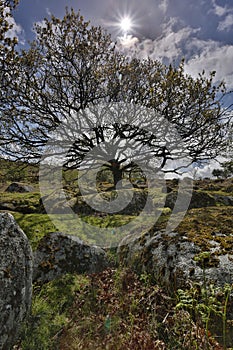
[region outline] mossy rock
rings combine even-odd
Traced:
[[[192,193],[191,201],[190,202],[189,209],[195,208],[199,208],[212,206],[216,206],[217,204],[217,202],[215,198],[211,195],[205,192],[195,191],[195,189]],[[165,207],[170,207],[168,208],[173,209],[175,205],[177,198],[178,193],[177,191],[173,191],[170,193],[168,193],[167,197],[166,195]],[[187,196],[189,195],[187,192]],[[185,196],[185,191],[184,194]]]
[[[34,187],[30,185],[22,183],[16,182],[14,182],[10,184],[5,191],[8,192],[14,192],[23,193],[32,192],[34,191]]]
[[[191,241],[188,236],[182,235],[177,232],[172,232],[160,231],[154,232],[151,229],[150,231],[135,239],[129,236],[124,239],[118,249],[118,255],[120,263],[124,265],[133,267],[139,273],[145,272],[153,276],[154,280],[166,288],[169,292],[173,292],[180,288],[188,288],[190,281],[202,284],[205,283],[212,283],[217,286],[224,286],[226,283],[233,284],[233,252],[225,253],[217,255],[215,253],[218,246],[218,241],[215,246],[212,239],[212,245],[208,252],[208,259],[197,260],[197,257],[203,252],[201,247],[198,244]]]

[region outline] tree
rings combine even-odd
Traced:
[[[13,9],[17,6],[19,0],[0,0],[0,132],[1,134],[5,132],[4,123],[5,123],[4,112],[9,106],[9,97],[11,93],[10,85],[15,79],[15,74],[14,64],[17,59],[17,54],[15,48],[17,44],[17,38],[13,37],[11,32],[10,32],[13,27],[12,14]],[[0,139],[0,143],[8,143],[8,146],[5,148],[10,147],[11,140],[1,141]],[[0,146],[0,156],[6,156],[5,151],[1,152],[2,150]]]
[[[12,38],[9,33],[13,25],[11,21],[12,15],[12,11],[19,2],[16,0],[0,0],[0,88],[0,102],[1,100],[0,109],[0,114],[3,107],[6,97],[8,89],[8,84],[10,79],[12,79],[12,68],[11,64],[15,57],[15,47],[17,43],[17,39],[14,37]]]
[[[6,61],[10,60],[12,57],[12,53],[15,46],[17,42],[16,38],[10,36],[9,32],[13,25],[11,21],[12,15],[12,10],[17,6],[18,2],[18,0],[0,0],[0,54],[1,74],[1,78],[6,69]]]
[[[26,160],[39,161],[45,149],[48,157],[65,155],[64,166],[76,168],[94,166],[94,158],[103,159],[101,164],[112,171],[115,187],[126,173],[138,168],[142,173],[146,163],[148,169],[166,172],[170,171],[175,172],[184,170],[184,165],[181,160],[185,157],[189,164],[214,158],[223,149],[227,124],[218,96],[225,93],[224,83],[213,85],[214,72],[207,77],[202,73],[195,79],[184,73],[184,61],[178,67],[166,66],[157,61],[149,60],[130,59],[118,53],[110,37],[102,28],[90,26],[79,13],[66,10],[65,16],[61,20],[52,16],[50,20],[46,19],[43,25],[35,25],[36,37],[29,50],[20,52],[14,63],[14,69],[17,79],[9,84],[11,91],[7,101],[7,107],[2,115],[2,126],[4,136],[0,146],[9,156]],[[110,140],[111,147],[106,146]],[[98,148],[99,153],[94,152]]]
[[[214,177],[221,178],[225,178],[225,175],[223,170],[221,169],[213,169],[212,174]]]
[[[233,161],[231,160],[232,161],[228,161],[221,163],[221,169],[214,169],[212,173],[212,175],[218,177],[216,178],[221,178],[226,179],[232,176],[233,174]]]

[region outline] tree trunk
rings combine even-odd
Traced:
[[[118,183],[118,189],[122,188],[122,181],[121,183],[123,176],[123,172],[121,168],[119,163],[117,161],[113,161],[111,162],[111,166],[110,170],[112,171],[114,186],[114,188],[115,190]]]

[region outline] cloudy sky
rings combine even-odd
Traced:
[[[91,20],[91,23],[104,26],[112,35],[114,40],[119,39],[125,50],[136,53],[140,57],[150,57],[161,60],[166,63],[179,61],[182,57],[186,58],[186,72],[196,75],[204,69],[208,72],[213,70],[217,70],[217,79],[226,81],[228,88],[233,88],[233,0],[127,0],[20,0],[20,4],[14,13],[16,25],[15,29],[22,44],[33,38],[33,23],[42,21],[44,17],[48,17],[51,13],[59,17],[64,16],[65,6],[72,7],[76,10],[80,9],[86,20]],[[124,16],[130,18],[133,26],[125,34],[118,24]]]

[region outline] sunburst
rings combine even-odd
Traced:
[[[120,18],[119,24],[118,24],[124,35],[125,34],[126,34],[130,32],[130,31],[133,27],[133,23],[132,19],[128,16],[127,16]]]
[[[113,19],[109,21],[105,21],[105,26],[106,24],[108,28],[111,28],[111,31],[115,31],[115,35],[122,38],[123,37],[127,37],[128,35],[132,35],[134,34],[137,27],[139,27],[140,26],[136,23],[139,22],[134,18],[137,18],[136,14],[132,14],[132,12],[128,10],[127,12],[126,10],[122,12],[121,13],[119,9],[115,15],[114,15]]]

